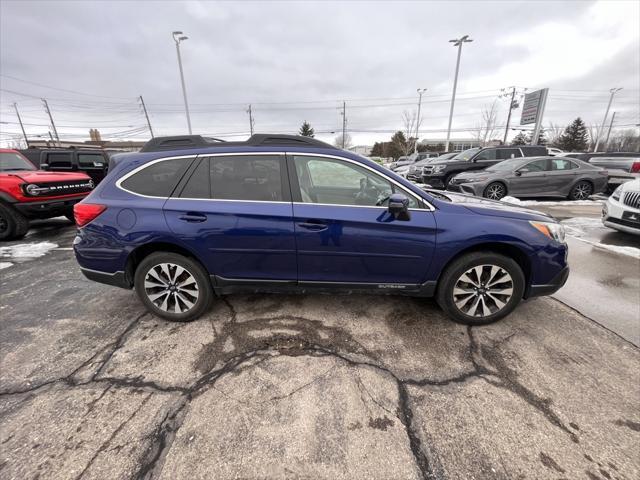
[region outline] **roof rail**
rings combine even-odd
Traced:
[[[139,152],[150,152],[187,149],[195,148],[212,147],[251,146],[285,146],[308,147],[325,148],[336,149],[337,148],[325,142],[309,137],[296,135],[274,134],[254,134],[247,141],[233,142],[228,142],[216,138],[206,137],[199,135],[186,135],[178,136],[156,137],[148,141]]]
[[[175,136],[155,137],[148,141],[139,152],[150,152],[166,150],[174,150],[190,148],[197,148],[213,146],[218,143],[225,143],[224,141],[216,138],[206,137],[199,135],[183,135],[179,136]]]

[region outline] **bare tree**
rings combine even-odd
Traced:
[[[632,152],[640,152],[640,130],[636,129],[617,129],[612,131],[606,150],[609,151]]]
[[[344,138],[344,146],[343,143],[343,135],[341,134],[337,135],[334,140],[334,145],[339,148],[346,149],[350,148],[353,144],[351,135],[347,133],[345,133]]]
[[[588,131],[589,139],[588,150],[590,151],[594,149],[597,139],[598,133],[598,126],[593,124],[591,124],[587,127]]]
[[[405,110],[402,115],[403,127],[403,134],[407,140],[404,149],[404,155],[408,155],[413,153],[417,139],[415,136],[416,128],[420,128],[421,119],[417,119],[417,112]]]
[[[547,140],[549,145],[557,147],[559,142],[560,138],[564,132],[565,128],[557,124],[550,122],[548,126],[546,131],[547,135]]]
[[[476,130],[471,134],[478,142],[481,146],[485,146],[489,142],[495,139],[497,134],[497,114],[498,110],[496,102],[495,100],[492,104],[484,106],[481,111],[481,122],[477,125]]]

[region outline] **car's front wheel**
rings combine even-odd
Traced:
[[[569,196],[569,200],[584,200],[589,199],[587,198],[593,194],[593,188],[590,182],[584,181],[579,181],[571,190]]]
[[[179,254],[167,252],[158,252],[148,256],[140,263],[135,272],[134,285],[138,295],[149,311],[160,317],[171,321],[184,322],[196,319],[209,309],[213,298],[212,288],[208,275],[202,266],[194,260]]]
[[[436,299],[443,310],[456,322],[468,325],[480,325],[494,322],[508,315],[520,302],[523,296],[525,284],[524,274],[517,262],[506,256],[491,252],[474,252],[463,255],[447,267],[439,282]]]
[[[29,228],[29,220],[20,213],[12,208],[13,207],[6,206],[0,203],[0,240],[6,240],[19,239],[25,236]]]
[[[506,196],[507,192],[505,185],[499,182],[493,182],[486,187],[483,193],[483,197],[495,200],[499,200]]]

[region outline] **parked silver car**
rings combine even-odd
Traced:
[[[540,157],[521,158],[506,160],[481,171],[464,172],[454,177],[450,182],[447,189],[450,190],[498,200],[507,195],[515,197],[567,197],[573,200],[587,199],[590,195],[604,191],[607,185],[608,172],[601,168],[579,160],[562,157],[549,157]]]

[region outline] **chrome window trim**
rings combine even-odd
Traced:
[[[435,207],[422,197],[418,196],[396,181],[383,173],[361,162],[338,156],[326,154],[317,154],[305,152],[292,152],[286,151],[287,155],[296,156],[321,157],[348,162],[364,168],[385,179],[398,187],[407,194],[415,199],[418,203],[423,202],[426,208],[412,208],[408,210],[422,210],[435,211]],[[309,203],[303,202],[293,202],[294,204],[336,206],[364,208],[386,208],[382,206],[369,206],[357,205],[335,204]]]
[[[174,156],[159,158],[139,166],[132,170],[116,181],[115,186],[120,189],[130,194],[145,198],[181,200],[215,201],[222,202],[268,203],[285,204],[318,205],[363,208],[386,208],[381,206],[346,205],[342,204],[327,204],[281,201],[242,200],[230,199],[183,198],[167,196],[151,196],[138,193],[128,190],[122,186],[122,182],[142,170],[160,162],[170,160],[203,157],[203,158],[225,156],[253,156],[262,155],[283,157],[286,155],[299,156],[322,157],[351,163],[364,168],[384,178],[395,185],[418,202],[422,201],[426,208],[411,208],[408,210],[419,211],[436,211],[435,207],[423,197],[417,195],[395,180],[363,163],[344,157],[326,154],[291,151],[285,152],[240,152],[210,153]]]

